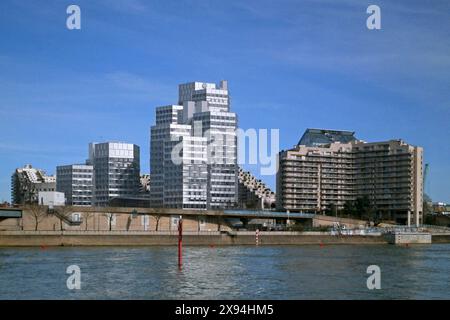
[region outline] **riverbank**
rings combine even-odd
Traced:
[[[173,246],[178,244],[178,235],[174,232],[157,232],[153,231],[143,232],[103,231],[98,232],[56,231],[9,231],[0,233],[0,247],[37,247],[60,246]],[[332,235],[326,232],[260,232],[258,236],[258,245],[302,245],[315,244],[319,245],[338,244],[387,244],[388,240],[380,234],[366,235]],[[187,246],[221,246],[244,245],[256,245],[255,232],[186,232],[183,236],[183,244]],[[450,235],[433,235],[432,243],[450,243]]]
[[[166,246],[177,245],[178,239],[178,235],[174,232],[127,232],[109,231],[93,232],[55,231],[8,231],[6,232],[0,232],[0,246],[78,246],[148,246],[161,245]],[[288,245],[321,244],[386,244],[387,240],[382,235],[331,235],[325,232],[260,232],[258,238],[258,245]],[[256,241],[255,232],[187,232],[183,234],[183,244],[189,246],[218,246],[241,245],[256,245]]]

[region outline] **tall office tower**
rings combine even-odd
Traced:
[[[150,202],[152,207],[206,209],[207,168],[206,163],[206,138],[194,136],[191,124],[181,124],[183,106],[170,105],[156,108],[156,124],[151,127],[151,143],[150,147],[151,155],[150,166],[151,170],[150,191]]]
[[[34,168],[30,165],[26,165],[22,168],[19,168],[14,171],[11,178],[11,200],[13,204],[17,204],[38,203],[38,196],[39,192],[54,192],[56,188],[56,176],[48,176],[43,170]]]
[[[423,176],[422,172],[423,154],[423,148],[407,144],[400,140],[393,140],[382,142],[367,143],[356,139],[353,132],[315,129],[308,129],[300,140],[299,144],[292,149],[280,152],[278,156],[277,191],[277,207],[287,210],[305,212],[322,212],[327,209],[333,208],[337,211],[343,209],[345,204],[360,198],[366,198],[370,202],[370,206],[375,213],[383,218],[394,219],[401,223],[421,225],[423,217]]]
[[[89,152],[90,158],[88,162],[93,164],[93,204],[97,206],[107,206],[110,200],[117,197],[131,197],[139,194],[140,182],[140,151],[139,146],[132,144],[117,142],[91,143]]]
[[[93,180],[93,166],[86,164],[73,164],[71,165],[67,165],[57,166],[56,175],[56,190],[65,194],[67,205],[82,206],[92,206]]]
[[[237,177],[236,114],[229,112],[229,95],[226,81],[222,81],[219,86],[215,84],[196,82],[179,85],[179,105],[174,105],[156,108],[156,124],[151,129],[151,201],[153,206],[160,207],[195,208],[214,209],[234,207],[237,201]],[[174,150],[178,150],[179,157],[183,161],[174,162],[172,156]]]
[[[207,196],[207,209],[221,209],[232,208],[237,205],[238,197],[237,136],[236,138],[237,119],[236,114],[230,111],[230,99],[227,81],[221,81],[219,85],[211,83],[193,82],[179,85],[179,104],[183,105],[182,121],[185,123],[191,123],[194,127],[194,131],[207,139],[207,157],[208,161],[207,170],[208,175]]]

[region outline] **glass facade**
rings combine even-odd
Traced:
[[[140,184],[140,150],[137,145],[117,142],[107,142],[93,145],[92,161],[94,168],[93,180],[94,190],[94,205],[99,206],[107,206],[110,200],[117,197],[131,197],[139,194]]]
[[[298,145],[302,145],[310,147],[321,146],[328,144],[337,142],[342,143],[347,143],[358,140],[354,137],[354,132],[348,131],[344,131],[321,129],[307,129],[299,141]]]
[[[195,82],[179,85],[179,105],[164,106],[156,109],[156,124],[151,128],[150,163],[152,177],[150,190],[152,207],[161,207],[215,209],[235,207],[237,200],[237,146],[236,131],[237,121],[236,114],[229,111],[229,97],[227,81],[223,81],[218,85],[209,83]],[[172,156],[172,151],[181,145],[180,159],[182,163],[174,163]]]

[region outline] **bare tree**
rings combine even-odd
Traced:
[[[83,214],[83,218],[85,222],[85,231],[89,230],[88,229],[88,219],[94,216],[95,215],[91,212],[84,212]]]
[[[60,222],[60,230],[62,231],[64,230],[63,225],[63,220],[68,220],[70,215],[72,214],[72,210],[71,207],[65,206],[61,206],[54,209],[56,213],[56,216],[59,218]]]
[[[39,223],[47,216],[47,212],[46,207],[42,206],[40,206],[37,204],[30,204],[25,207],[26,210],[30,212],[31,216],[34,218],[35,224],[35,231],[39,230],[38,229]]]
[[[155,227],[155,231],[158,231],[159,227],[159,223],[161,218],[161,214],[157,213],[153,215],[155,216],[154,217],[156,222]]]
[[[114,214],[110,213],[107,213],[103,215],[107,218],[107,219],[109,227],[109,231],[112,231],[112,225],[114,217]]]
[[[126,226],[126,231],[130,231],[129,230],[131,226],[132,220],[132,215],[129,215],[128,218]]]

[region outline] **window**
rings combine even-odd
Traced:
[[[179,216],[172,216],[171,219],[171,229],[173,230],[177,230],[178,228],[178,224],[180,219]]]
[[[80,222],[81,220],[81,218],[80,213],[72,213],[72,221],[76,222]]]

